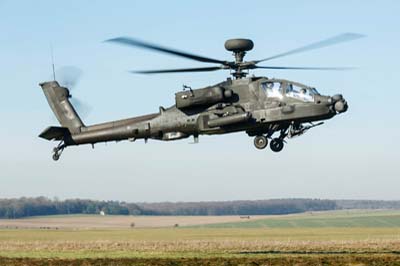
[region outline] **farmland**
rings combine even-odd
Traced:
[[[114,215],[110,216],[90,215],[57,215],[53,216],[43,216],[30,218],[16,219],[0,219],[0,228],[38,229],[40,228],[77,229],[127,229],[132,227],[133,224],[135,228],[151,228],[180,226],[201,225],[235,222],[237,222],[241,220],[239,216],[142,216]],[[268,218],[268,216],[253,216],[252,220],[264,219]]]
[[[292,215],[276,216],[272,216],[266,219],[252,219],[251,221],[228,223],[223,222],[214,224],[204,225],[198,225],[203,227],[224,228],[261,228],[265,227],[270,228],[309,228],[332,227],[338,228],[361,227],[373,228],[378,227],[400,227],[400,212],[396,211],[333,211],[329,212],[309,213]]]
[[[41,263],[48,265],[88,265],[87,263],[98,265],[146,265],[150,264],[199,265],[205,264],[212,265],[240,264],[248,265],[252,263],[268,265],[290,264],[319,265],[323,262],[340,265],[381,263],[375,265],[400,265],[400,211],[339,211],[278,216],[251,217],[247,219],[220,216],[200,217],[196,223],[195,217],[128,217],[122,222],[120,216],[112,217],[74,216],[41,217],[18,220],[0,221],[0,265],[41,265]],[[89,226],[88,221],[93,221],[100,220],[96,226]],[[137,223],[138,227],[128,227],[130,221]],[[38,226],[47,220],[51,226]],[[13,222],[19,222],[19,229],[13,228]],[[24,220],[26,227],[21,229],[21,222]],[[112,218],[120,221],[112,224]],[[32,220],[41,222],[32,225]],[[124,226],[118,228],[119,223]]]

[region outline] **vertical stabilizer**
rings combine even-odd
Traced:
[[[85,126],[72,105],[69,100],[70,96],[69,90],[65,87],[61,87],[57,81],[51,81],[49,82],[45,82],[40,84],[46,97],[49,104],[53,112],[61,125],[62,126],[68,128],[71,133],[80,133],[81,127]]]

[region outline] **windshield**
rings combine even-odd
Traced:
[[[290,97],[298,99],[305,101],[314,101],[314,95],[319,94],[317,90],[314,88],[310,88],[297,85],[290,83],[288,83],[286,87],[286,91],[285,92],[287,97]]]
[[[267,95],[267,97],[275,98],[279,98],[279,99],[283,98],[282,89],[282,84],[279,82],[274,82],[270,81],[272,82],[265,82],[261,84],[261,86],[263,90]]]
[[[282,99],[284,95],[287,97],[295,98],[303,101],[307,101],[314,102],[314,95],[319,95],[318,91],[314,88],[308,87],[304,85],[298,83],[285,81],[271,81],[273,80],[261,83],[261,88],[269,98],[275,98]],[[282,89],[285,88],[285,90]]]
[[[314,95],[320,95],[320,93],[318,92],[316,88],[310,88],[310,89]]]

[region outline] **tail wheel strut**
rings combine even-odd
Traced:
[[[62,141],[53,149],[53,153],[52,157],[54,161],[58,161],[62,153],[66,146],[64,143],[64,141]]]

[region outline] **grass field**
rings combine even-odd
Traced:
[[[99,229],[86,229],[87,216],[63,217],[48,217],[52,219],[74,219],[75,228],[69,227],[61,229],[0,229],[0,265],[206,265],[357,265],[400,265],[400,211],[350,211],[312,213],[281,216],[258,217],[255,221],[251,218],[245,221],[236,216],[237,222],[232,222],[221,217],[200,218],[197,225],[193,220],[187,227],[174,227],[170,225],[171,219],[185,219],[185,217],[169,217],[165,227],[155,228],[153,219],[167,219],[167,217],[147,217],[150,227],[143,223],[143,228],[117,228],[109,224]],[[41,217],[32,219],[46,219],[46,217]],[[79,225],[80,218],[84,222]],[[162,220],[157,223],[163,224]]]
[[[269,218],[240,222],[233,222],[224,223],[226,222],[204,225],[198,225],[203,227],[226,228],[261,228],[265,227],[270,228],[303,228],[338,227],[400,227],[400,211],[340,211],[336,212],[307,213],[303,214],[268,217]]]

